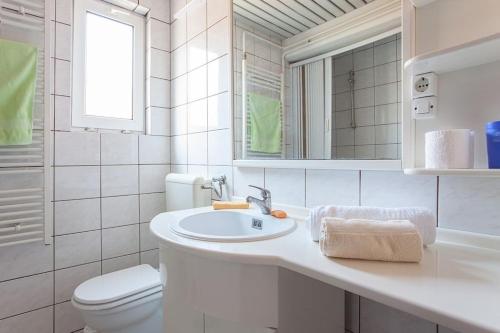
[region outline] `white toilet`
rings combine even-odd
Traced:
[[[148,265],[144,264],[92,278],[79,285],[75,290],[72,299],[72,303],[81,313],[87,326],[85,332],[112,333],[136,333],[140,332],[157,333],[163,332],[162,286],[159,272]]]
[[[163,288],[158,271],[149,265],[144,264],[98,276],[88,280],[79,285],[75,290],[72,299],[72,303],[81,313],[86,324],[85,333],[163,333]],[[205,178],[189,175],[169,174],[166,178],[167,211],[192,208],[210,205],[211,191],[203,188],[206,183]]]

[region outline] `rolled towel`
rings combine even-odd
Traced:
[[[318,241],[322,218],[327,217],[338,217],[348,219],[391,220],[408,220],[415,225],[421,236],[424,245],[429,245],[434,243],[436,238],[436,221],[434,216],[431,211],[425,208],[414,207],[398,208],[365,207],[357,206],[318,206],[310,210],[309,215],[306,221],[313,241]]]
[[[358,219],[347,220],[343,218],[329,217],[325,217],[322,221],[321,229],[320,244],[321,251],[325,256],[343,258],[386,261],[405,262],[419,262],[422,258],[422,251],[423,245],[421,237],[414,224],[407,220],[395,220],[381,221]]]

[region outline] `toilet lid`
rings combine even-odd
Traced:
[[[78,302],[84,304],[100,304],[112,302],[161,286],[160,273],[149,265],[144,264],[102,275],[88,280],[79,285],[74,292],[73,299]]]

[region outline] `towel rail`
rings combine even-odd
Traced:
[[[5,235],[1,235],[0,238],[0,242],[7,240],[10,240],[22,237],[33,236],[39,236],[43,235],[43,231],[39,230],[41,231],[31,231],[21,232],[17,232],[13,234]],[[40,224],[39,226],[42,227],[44,226]]]
[[[16,21],[18,21],[25,24],[30,24],[44,28],[43,27],[44,21],[41,19],[35,16],[31,15],[26,15],[22,13],[18,13],[7,11],[9,10],[5,10],[0,14],[4,17],[6,17]]]
[[[20,148],[8,147],[6,148],[0,148],[0,153],[4,153],[19,152],[40,152],[44,150],[41,148]]]
[[[7,175],[22,175],[37,174],[42,174],[46,171],[45,170],[41,168],[28,168],[30,169],[19,168],[19,170],[15,170],[18,168],[11,169],[7,168],[0,168],[0,176]],[[1,194],[3,190],[0,190]],[[40,190],[43,191],[43,189]]]
[[[44,6],[36,2],[24,0],[5,0],[0,3],[0,25],[3,24],[27,30],[31,30],[41,32],[45,31],[44,11],[42,10]]]
[[[281,157],[286,153],[283,148],[281,153],[267,153],[252,151],[250,138],[251,128],[249,102],[248,98],[250,93],[256,93],[266,95],[281,100],[283,76],[281,72],[277,72],[256,65],[253,56],[246,51],[246,42],[247,38],[255,38],[265,42],[272,48],[277,48],[281,50],[280,46],[252,33],[245,31],[243,33],[243,49],[242,72],[242,120],[243,124],[242,129],[242,158],[265,159],[273,159]],[[280,120],[282,128],[284,128],[283,106],[279,109],[280,115]],[[284,148],[284,134],[281,137],[281,146]],[[278,69],[281,71],[281,65]]]
[[[255,86],[270,90],[277,93],[280,93],[281,91],[280,87],[279,87],[274,84],[261,81],[253,79],[254,78],[249,78],[246,82]]]
[[[0,176],[2,175],[6,175],[25,174],[39,174],[44,172],[44,170],[40,168],[26,169],[20,169],[22,168],[15,170],[17,169],[4,169],[0,168]],[[0,190],[0,194],[1,193],[4,191],[10,191],[8,190]],[[44,190],[42,189],[41,189],[42,191]]]
[[[19,224],[24,223],[30,223],[38,221],[43,221],[43,217],[41,216],[37,216],[33,217],[30,217],[14,219],[6,220],[0,222],[0,226],[6,226]]]
[[[37,229],[43,227],[43,225],[41,224],[32,224],[30,225],[21,225],[10,227],[0,229],[0,234],[4,233],[8,233],[13,232],[19,233],[25,230],[32,230]]]
[[[33,238],[22,240],[17,241],[0,243],[0,247],[5,247],[23,244],[34,243],[43,241],[44,239],[43,237],[39,237],[37,238]]]
[[[25,35],[30,40],[37,41],[38,53],[38,62],[36,70],[36,84],[32,119],[33,123],[32,140],[31,144],[25,145],[10,145],[0,146],[0,247],[39,242],[44,242],[48,244],[52,241],[52,212],[50,208],[52,196],[51,163],[51,147],[44,144],[50,142],[50,124],[49,93],[47,89],[50,84],[48,69],[50,65],[49,51],[50,45],[50,26],[48,1],[42,0],[0,0],[0,26],[10,26],[14,29],[0,29],[0,38],[15,39],[19,35],[19,41],[24,42]]]
[[[17,155],[11,154],[13,155],[0,155],[0,160],[5,160],[22,159],[40,159],[44,157],[41,155]]]
[[[21,196],[4,198],[0,198],[0,204],[3,203],[20,201],[27,200],[38,200],[43,199],[43,196],[41,195],[34,195],[30,196]]]
[[[25,6],[43,10],[41,12],[43,15],[44,4],[38,1],[20,0],[4,0],[4,3],[8,3],[9,2],[20,5],[21,6]]]
[[[31,25],[18,22],[17,22],[13,20],[5,19],[0,17],[0,25],[3,24],[4,24],[20,28],[25,29],[37,31],[43,31],[43,28],[41,27],[31,26]]]
[[[44,14],[44,7],[43,3],[38,2],[34,1],[24,0],[2,0],[2,6],[18,12],[27,14],[32,15],[36,15],[43,18]]]
[[[5,205],[0,205],[0,211],[5,210],[10,210],[26,208],[31,208],[40,206],[43,204],[40,202],[32,202],[28,203],[15,204]]]
[[[13,162],[11,163],[2,163],[0,168],[7,168],[26,167],[43,167],[45,163],[41,162]]]
[[[15,217],[26,215],[35,214],[42,214],[43,212],[43,210],[39,209],[38,210],[34,210],[16,211],[8,212],[4,213],[0,213],[0,218]]]
[[[254,72],[264,77],[268,77],[269,78],[277,81],[281,81],[281,75],[255,66],[247,64],[247,72],[249,73]]]
[[[19,194],[30,193],[43,192],[43,189],[41,188],[25,188],[27,189],[22,189],[4,190],[0,190],[0,196],[3,195]]]

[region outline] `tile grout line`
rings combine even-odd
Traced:
[[[209,143],[208,136],[209,138],[208,131],[208,88],[209,84],[208,71],[208,63],[209,65],[208,56],[209,41],[208,38],[208,2],[205,2],[204,7],[205,5],[205,25],[204,29],[205,35],[205,57],[207,69],[205,80],[207,94],[206,101],[207,101],[206,106],[206,127],[207,131],[205,131],[206,149],[206,160],[205,160],[207,167],[206,166],[207,178],[209,173],[208,168],[209,160]],[[210,196],[212,197],[213,194],[211,190]],[[229,49],[228,52],[229,55]],[[188,128],[189,130],[189,125]]]
[[[138,220],[139,218],[138,225],[138,243],[139,249],[138,247],[139,255],[139,264],[141,264],[141,257],[140,253],[141,249],[141,211],[140,202],[141,204],[140,194],[137,199],[138,201]],[[140,139],[138,136],[137,141],[138,139],[137,146],[138,161],[140,164]],[[140,192],[140,183],[141,185],[140,176],[140,168],[139,166],[137,170],[138,174],[138,185],[137,183],[138,188],[138,192]]]
[[[100,133],[99,136],[99,163],[100,161],[99,170],[99,207],[100,229],[100,247],[101,245],[100,252],[100,275],[102,275],[103,271],[103,225],[102,221],[103,219],[102,206],[103,208],[102,201],[103,197],[102,196],[102,133]]]
[[[437,176],[436,185],[436,227],[439,227],[439,201],[440,183],[440,176]]]
[[[53,228],[52,226],[53,246],[53,260],[52,264],[53,274],[52,307],[52,332],[55,333],[56,325],[55,293],[56,291],[55,273],[56,263],[56,239],[55,235],[56,231],[56,225],[55,204],[56,203],[52,202],[52,207],[53,213],[52,220]],[[56,94],[56,78],[57,80],[56,71],[56,61],[54,58],[52,71],[53,79],[52,86],[48,88]],[[55,191],[56,187],[55,172],[55,168],[51,166],[52,170],[52,187],[53,185],[52,195],[54,202],[56,197]],[[52,136],[53,143],[52,141],[52,154],[51,159],[54,165],[55,163],[56,150],[55,137],[55,132]],[[55,35],[57,30],[54,25],[53,50],[48,51],[50,57],[52,51],[55,58],[56,53],[57,43],[57,39]],[[55,121],[56,117],[55,112],[55,95],[53,99],[54,101],[52,107],[54,108],[52,113],[54,118],[53,121],[53,129],[55,129]],[[58,17],[57,16],[57,7],[55,0],[51,2],[54,6],[54,18]],[[47,1],[45,4],[47,5]]]
[[[50,308],[52,311],[52,316],[55,321],[54,308],[55,304],[50,304],[45,306],[44,306],[30,310],[21,312],[16,314],[1,318],[0,321],[1,321],[18,316],[20,316],[37,311],[44,309]],[[56,325],[51,325],[54,326]]]

